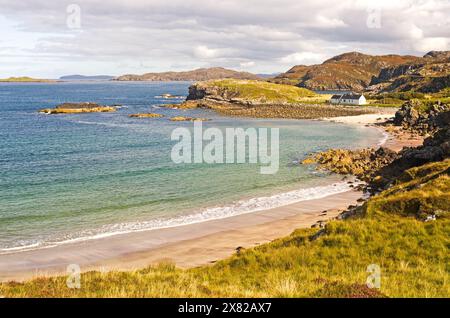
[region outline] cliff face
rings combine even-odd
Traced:
[[[440,90],[450,86],[450,51],[433,51],[426,54],[423,58],[419,58],[415,61],[400,65],[383,68],[378,75],[372,78],[369,88],[377,92],[397,92],[413,90],[418,92],[431,93],[440,91]]]
[[[341,54],[326,61],[321,64],[309,66],[300,65],[292,68],[287,72],[279,75],[270,81],[277,83],[290,83],[295,85],[313,90],[353,90],[360,91],[364,89],[371,83],[372,77],[377,76],[383,68],[415,61],[420,58],[412,56],[386,55],[382,56],[374,56],[355,52]]]
[[[203,68],[190,71],[182,72],[173,72],[151,73],[147,73],[142,75],[138,75],[130,74],[117,77],[115,80],[122,81],[203,81],[215,79],[229,78],[240,79],[259,79],[259,76],[246,72],[240,72],[223,68],[218,67],[216,68]]]

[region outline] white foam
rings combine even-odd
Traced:
[[[204,222],[212,220],[222,219],[230,217],[279,207],[303,201],[323,198],[332,195],[346,192],[352,189],[347,182],[338,182],[330,185],[299,189],[270,196],[260,197],[237,201],[233,204],[226,206],[221,206],[208,208],[196,213],[169,218],[164,218],[140,222],[133,222],[104,226],[95,233],[86,231],[77,233],[70,238],[56,242],[49,242],[35,243],[30,245],[18,247],[0,249],[1,254],[52,247],[59,245],[84,241],[108,237],[122,234],[174,227]]]

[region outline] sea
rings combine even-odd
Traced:
[[[274,120],[226,117],[209,110],[184,110],[163,107],[169,103],[181,103],[188,92],[189,82],[111,82],[5,83],[0,83],[0,254],[42,248],[136,231],[147,231],[159,228],[178,226],[263,210],[305,200],[324,197],[349,190],[350,185],[341,177],[298,163],[310,153],[331,148],[359,148],[374,145],[384,137],[379,131],[372,128],[321,121],[301,120]],[[174,163],[170,155],[175,142],[170,138],[174,129],[181,127],[192,130],[193,122],[173,122],[167,119],[175,116],[203,117],[212,120],[203,122],[204,128],[215,127],[223,131],[227,128],[279,128],[279,171],[275,174],[261,174],[259,163],[212,164],[204,163]],[[54,115],[39,114],[37,110],[54,107],[62,102],[94,102],[106,105],[121,105],[116,112]],[[162,118],[130,118],[128,114],[150,112],[162,114]],[[161,96],[166,93],[181,97],[177,99],[166,99]]]

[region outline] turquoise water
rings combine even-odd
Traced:
[[[186,111],[163,108],[157,105],[175,102],[157,97],[162,94],[186,95],[189,83],[142,83],[96,82],[91,83],[23,84],[0,84],[0,252],[18,248],[47,246],[76,239],[83,239],[115,233],[178,225],[244,213],[346,190],[348,186],[337,177],[314,171],[313,167],[305,167],[295,164],[308,153],[334,147],[358,147],[372,144],[382,137],[374,129],[324,122],[285,120],[266,120],[227,118],[205,110],[192,110]],[[212,118],[203,126],[224,129],[228,127],[280,127],[280,169],[276,175],[261,175],[258,164],[174,164],[170,157],[172,147],[175,143],[170,138],[172,130],[178,127],[192,128],[193,124],[188,122],[171,122],[166,119],[130,119],[127,114],[148,111],[170,116],[192,116]],[[84,101],[124,105],[115,113],[100,113],[69,115],[45,115],[36,113],[40,108],[53,107],[62,102],[80,102]]]

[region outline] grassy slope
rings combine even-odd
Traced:
[[[322,103],[329,99],[331,95],[323,95],[317,94],[310,90],[289,85],[277,84],[262,81],[246,80],[225,79],[221,80],[209,81],[208,84],[236,94],[236,98],[244,100],[260,101],[264,103]]]
[[[82,288],[78,290],[67,289],[64,278],[42,278],[22,284],[14,283],[0,285],[0,293],[7,297],[21,296],[46,297],[202,297],[231,296],[260,297],[300,297],[304,296],[323,297],[376,297],[380,296],[399,297],[450,297],[449,277],[450,265],[449,247],[450,243],[450,197],[449,159],[443,162],[430,164],[407,171],[396,186],[369,200],[360,216],[342,221],[333,221],[327,225],[322,236],[313,240],[318,229],[302,229],[285,238],[243,252],[213,265],[182,271],[167,263],[134,272],[87,273],[82,275]],[[381,268],[381,290],[368,289],[365,285],[368,274],[366,270],[369,264],[378,264]],[[416,216],[421,216],[423,212],[429,213],[431,208],[443,215],[437,221],[427,222],[420,221]],[[414,199],[414,205],[409,204]]]

